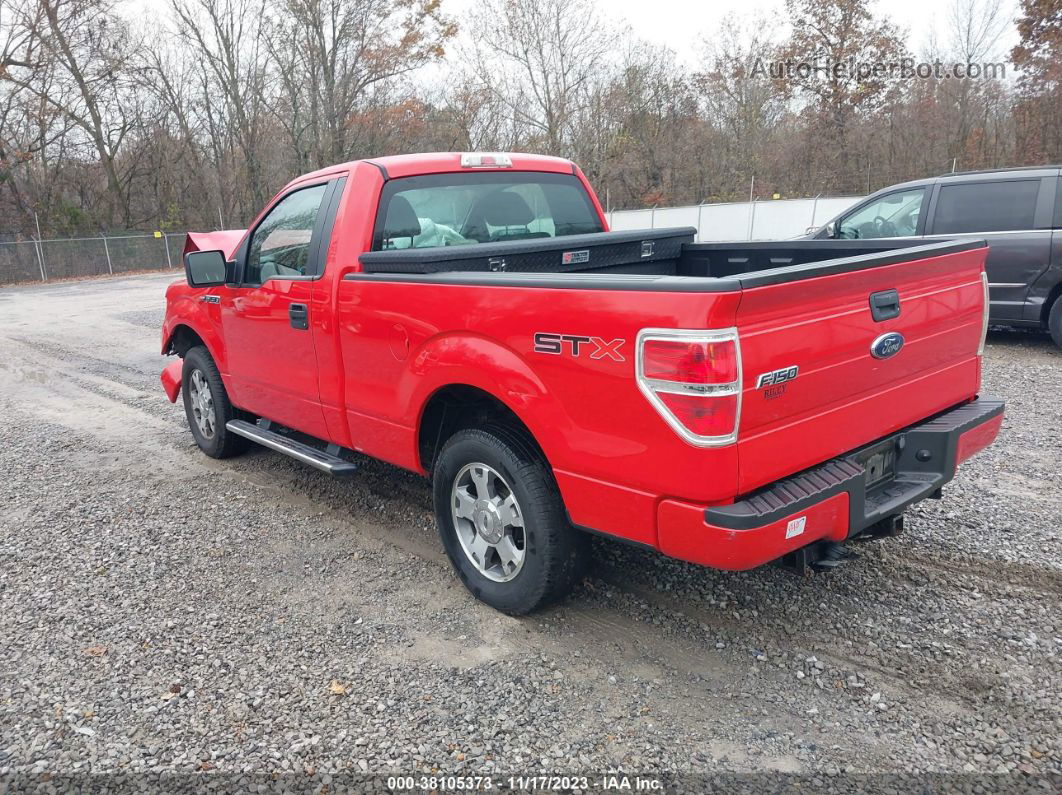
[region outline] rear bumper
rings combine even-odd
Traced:
[[[898,514],[911,504],[934,494],[953,477],[960,463],[989,445],[997,437],[1002,423],[1004,402],[995,398],[981,397],[857,450],[786,479],[780,480],[733,504],[707,507],[675,500],[662,500],[658,510],[658,535],[660,551],[671,556],[721,569],[744,570],[766,563],[817,540],[842,541],[887,518]],[[894,477],[868,487],[867,456],[884,451],[893,456]]]

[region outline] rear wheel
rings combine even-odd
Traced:
[[[526,614],[565,595],[584,572],[588,554],[588,541],[584,534],[571,527],[549,468],[517,432],[495,428],[460,430],[445,444],[436,461],[433,476],[434,503],[439,530],[449,558],[465,585],[476,597],[499,610],[514,615]]]
[[[192,347],[185,355],[182,373],[182,385],[183,401],[189,426],[200,449],[209,456],[218,459],[234,456],[246,450],[248,442],[245,438],[232,433],[226,427],[227,422],[239,416],[240,412],[232,406],[215,363],[204,346]]]
[[[1055,299],[1051,308],[1048,319],[1048,327],[1051,335],[1056,345],[1062,348],[1062,294]]]

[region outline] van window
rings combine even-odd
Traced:
[[[933,229],[934,234],[973,233],[1033,229],[1040,179],[955,184],[943,186],[940,190],[936,208]]]
[[[887,238],[916,235],[919,216],[925,193],[924,187],[886,194],[860,207],[841,219],[836,236],[842,239],[864,239]]]

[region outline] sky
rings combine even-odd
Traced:
[[[692,67],[700,63],[705,47],[728,13],[743,16],[759,15],[766,19],[782,21],[785,15],[785,0],[593,0],[604,17],[620,25],[629,27],[635,36],[652,44],[667,46],[675,52],[680,62]],[[916,55],[923,53],[933,35],[943,36],[946,29],[949,10],[954,2],[975,3],[999,3],[1003,17],[1013,21],[1018,15],[1018,0],[869,0],[870,11],[877,17],[884,17],[906,30],[908,47]],[[120,6],[131,19],[141,19],[159,13],[168,14],[169,0],[126,0]],[[482,0],[442,0],[443,11],[457,19],[459,27],[464,19]],[[1019,41],[1015,25],[1010,22],[997,45],[998,59],[1008,61],[1010,49]],[[446,67],[436,67],[428,71],[441,75]],[[784,28],[779,27],[778,36],[784,35]],[[452,59],[454,45],[448,47]],[[518,0],[532,4],[536,0]]]
[[[651,43],[668,46],[675,50],[680,59],[689,64],[696,63],[705,44],[727,14],[759,13],[770,19],[783,19],[785,6],[784,0],[596,0],[597,6],[605,16],[630,27],[637,36]],[[953,0],[880,0],[869,4],[876,17],[884,17],[909,31],[908,46],[916,55],[926,46],[933,30],[942,31],[946,25],[947,14]],[[462,14],[476,5],[476,0],[443,0],[443,7],[460,21]],[[1018,40],[1013,24],[1009,26],[1000,43],[1000,54],[1006,61],[1006,54]],[[999,0],[1006,17],[1013,20],[1017,15],[1017,0]]]

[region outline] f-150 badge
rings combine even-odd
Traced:
[[[792,380],[797,377],[799,370],[798,366],[794,365],[768,372],[759,375],[756,384],[756,389],[772,386],[777,386]]]

